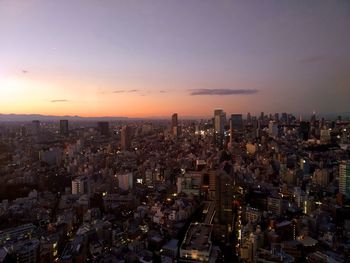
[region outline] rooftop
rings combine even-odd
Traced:
[[[185,238],[181,246],[181,249],[186,250],[192,250],[205,251],[210,250],[211,245],[211,241],[210,239],[213,227],[213,225],[209,224],[192,223],[187,231]]]

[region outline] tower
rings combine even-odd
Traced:
[[[172,116],[172,120],[171,129],[172,135],[176,138],[177,138],[179,134],[178,119],[178,114],[176,113],[175,112]]]
[[[69,134],[68,124],[68,120],[60,120],[60,134],[65,136]]]

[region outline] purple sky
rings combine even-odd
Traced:
[[[2,113],[51,113],[60,114],[154,116],[178,112],[184,115],[210,115],[214,108],[221,107],[228,113],[241,112],[280,112],[311,113],[314,109],[318,112],[340,112],[349,111],[350,91],[350,1],[295,0],[291,1],[228,1],[183,0],[135,1],[98,1],[0,0],[0,101]]]

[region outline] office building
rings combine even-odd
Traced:
[[[66,136],[69,134],[68,121],[69,120],[60,120],[60,134]]]
[[[109,134],[109,122],[102,121],[97,123],[97,128],[100,135],[104,136],[108,136]]]
[[[350,197],[350,161],[342,161],[339,166],[339,192],[344,195],[348,197]]]
[[[278,126],[277,122],[273,121],[270,121],[269,124],[269,135],[272,137],[276,138],[278,135]]]
[[[233,197],[233,178],[224,171],[222,171],[217,174],[216,181],[216,195],[215,197],[217,213],[219,220],[222,224],[228,224],[232,223],[233,217],[232,203]]]
[[[87,194],[91,191],[90,190],[89,179],[85,176],[80,176],[82,177],[78,177],[74,179],[73,179],[71,184],[72,186],[72,194],[78,195]]]
[[[125,191],[130,190],[133,188],[133,175],[130,171],[130,173],[118,174],[117,176],[118,180],[118,184],[119,188]]]
[[[232,129],[238,131],[242,131],[243,129],[243,121],[242,114],[232,114],[231,116],[230,123],[230,127],[231,131]]]
[[[231,147],[233,142],[234,136],[234,134],[237,132],[242,132],[243,130],[243,121],[242,114],[232,114],[230,120],[230,141]]]
[[[301,139],[305,141],[307,141],[309,137],[310,127],[310,123],[308,122],[300,122],[300,126],[299,133]]]
[[[226,113],[221,109],[218,109],[214,110],[214,128],[216,133],[222,135],[224,134],[225,127],[226,121]]]
[[[41,129],[40,125],[41,127],[41,125],[39,120],[33,120],[32,123],[32,134],[34,135],[38,135],[40,133]]]
[[[177,138],[179,135],[178,117],[178,114],[176,113],[175,112],[172,116],[171,132],[174,138]]]
[[[28,240],[21,242],[16,243],[13,248],[14,252],[15,262],[19,262],[34,263],[38,262],[38,253],[40,244],[39,240],[35,239],[30,239],[32,240]]]
[[[132,132],[132,128],[129,126],[126,125],[122,127],[121,132],[121,150],[124,151],[129,151],[131,150]]]

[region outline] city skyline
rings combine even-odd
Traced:
[[[140,117],[169,116],[175,111],[181,116],[211,116],[214,108],[222,108],[228,113],[286,112],[292,112],[296,114],[327,113],[337,113],[348,112],[350,54],[349,50],[350,42],[350,3],[346,1],[298,1],[288,2],[230,1],[214,2],[196,1],[183,3],[158,1],[144,2],[119,1],[115,2],[79,1],[74,3],[66,1],[55,2],[41,1],[1,1],[0,6],[0,33],[6,36],[0,44],[0,95],[1,113],[59,115],[77,115],[85,117],[112,116]]]

